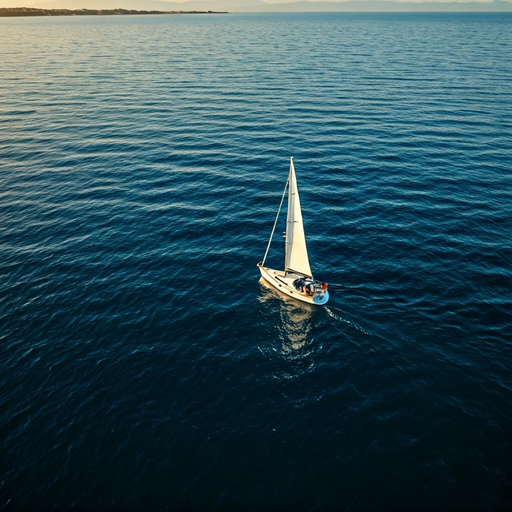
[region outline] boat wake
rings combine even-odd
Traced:
[[[330,307],[325,306],[324,309],[328,314],[331,317],[336,320],[347,324],[363,333],[367,335],[374,335],[356,323],[345,318],[339,314],[334,311],[334,310],[342,312],[342,310],[333,306],[328,306]]]
[[[373,295],[371,290],[366,290],[360,287],[356,287],[344,285],[337,283],[328,282],[330,283],[328,285],[330,289],[341,291],[345,291],[349,293],[354,295],[358,295],[372,300],[382,300],[378,296]]]

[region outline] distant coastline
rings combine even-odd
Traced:
[[[313,1],[303,0],[285,0],[266,0],[186,0],[184,2],[153,0],[86,0],[55,0],[50,4],[46,2],[29,7],[0,8],[0,17],[102,15],[136,15],[159,14],[203,14],[235,12],[239,13],[316,12],[428,12],[512,12],[512,0],[448,1],[422,0],[349,0],[337,1],[317,0]],[[99,9],[98,3],[103,4],[103,8]]]
[[[0,17],[13,17],[36,16],[65,16],[88,15],[126,15],[169,14],[222,14],[227,12],[209,11],[162,11],[152,10],[148,11],[144,10],[122,9],[121,8],[111,9],[79,9],[75,10],[63,9],[46,9],[22,7],[20,8],[0,8]]]

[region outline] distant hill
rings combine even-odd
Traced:
[[[0,8],[0,17],[17,17],[52,16],[67,16],[116,15],[152,15],[159,14],[163,15],[168,14],[216,14],[212,11],[165,11],[149,10],[106,9],[53,9],[33,8],[22,7],[18,8]]]
[[[380,0],[354,0],[356,1],[336,2],[323,1],[315,2],[300,1],[289,3],[279,3],[267,4],[268,11],[277,12],[281,11],[290,12],[309,12],[314,11],[321,12],[512,12],[512,2],[505,1],[479,2],[403,2]]]
[[[265,2],[261,0],[192,0],[184,2],[169,2],[162,0],[57,0],[52,2],[40,2],[30,6],[51,9],[61,8],[66,9],[113,9],[117,8],[145,10],[172,11],[208,11],[253,12],[339,12],[473,12],[512,12],[512,2],[501,0],[486,2],[403,2],[380,0],[354,0],[343,2],[333,2],[325,1],[313,2],[303,1],[276,3]]]
[[[275,3],[266,5],[266,9],[270,12],[310,12],[314,11],[321,12],[512,12],[512,2],[504,1],[493,1],[488,3],[480,2],[403,2],[380,0],[354,0],[356,1],[336,2],[322,1],[316,2],[300,1],[289,3]]]

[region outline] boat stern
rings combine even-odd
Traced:
[[[329,298],[329,292],[326,290],[319,294],[314,294],[313,299],[314,304],[320,305],[324,305],[328,302]]]

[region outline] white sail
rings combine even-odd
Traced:
[[[288,198],[288,209],[286,231],[285,270],[291,270],[307,276],[312,276],[309,261],[303,224],[301,208],[294,166],[292,157],[290,161],[290,168]]]

